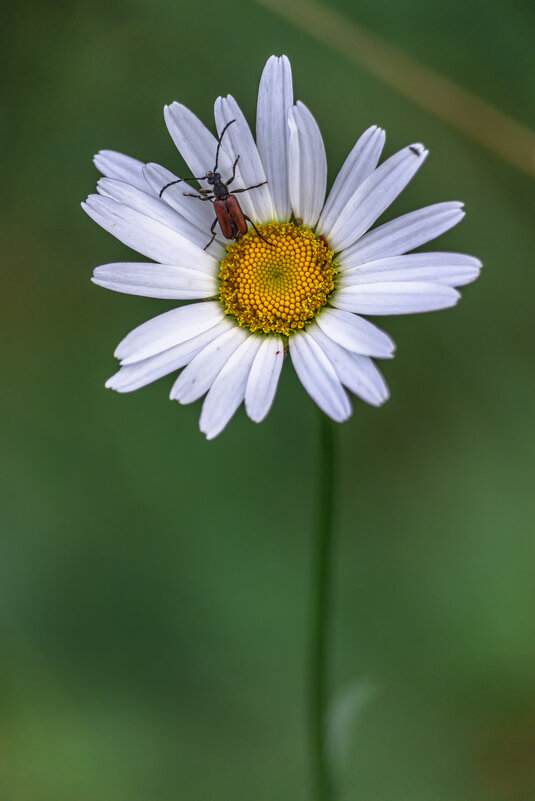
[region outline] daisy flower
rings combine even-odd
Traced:
[[[393,357],[394,344],[388,335],[361,315],[387,315],[429,311],[453,306],[460,297],[455,287],[474,281],[482,265],[476,258],[458,253],[431,252],[408,254],[458,223],[464,215],[461,202],[440,202],[371,228],[418,171],[429,153],[422,144],[411,144],[378,165],[385,139],[384,131],[374,125],[362,134],[346,159],[326,199],[327,161],[321,133],[311,111],[301,102],[294,103],[289,59],[272,56],[265,66],[259,86],[255,139],[235,99],[230,95],[215,101],[215,122],[220,140],[187,108],[176,101],[165,108],[165,119],[170,135],[193,176],[200,177],[198,190],[163,167],[105,149],[94,160],[103,177],[83,207],[90,217],[119,240],[152,261],[108,264],[95,268],[93,282],[103,287],[128,294],[189,301],[146,322],[129,333],[114,351],[122,366],[105,384],[119,392],[130,392],[181,369],[169,396],[180,403],[191,403],[205,395],[199,426],[210,440],[223,430],[242,402],[251,420],[261,422],[272,406],[286,352],[305,390],[325,413],[339,423],[351,416],[352,408],[346,389],[376,407],[388,398],[388,388],[373,360]],[[243,235],[234,224],[228,240],[216,220],[208,173],[216,162],[223,183],[236,176],[228,192],[235,192],[249,229]]]

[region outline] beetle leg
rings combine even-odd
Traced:
[[[210,240],[205,246],[202,250],[207,250],[207,248],[211,245],[214,240],[216,235],[215,228],[216,225],[218,221],[218,218],[216,217],[213,222],[210,229],[212,236]]]
[[[232,176],[227,182],[227,186],[231,184],[234,180],[235,176],[236,167],[240,157],[240,155],[238,155],[235,160],[233,165]]]
[[[199,194],[191,193],[184,193],[183,192],[184,196],[196,198],[201,200],[204,201],[212,200],[212,196],[203,196]]]
[[[232,194],[235,194],[251,190],[252,189],[257,188],[263,185],[268,183],[267,180],[258,184],[244,188],[234,190]]]

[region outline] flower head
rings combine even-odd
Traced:
[[[482,264],[475,258],[458,253],[408,253],[456,225],[464,215],[461,202],[444,202],[423,208],[371,229],[375,222],[406,186],[428,156],[423,144],[411,144],[378,166],[386,134],[374,125],[362,134],[345,161],[326,200],[327,162],[321,133],[311,112],[300,101],[294,104],[290,63],[286,57],[268,59],[260,81],[255,142],[249,126],[234,97],[218,98],[214,106],[218,140],[189,109],[176,102],[165,108],[165,120],[174,142],[198,183],[196,191],[187,176],[179,178],[158,164],[147,164],[113,151],[100,151],[94,162],[104,176],[83,207],[95,222],[153,262],[108,264],[95,268],[93,282],[112,290],[150,297],[194,301],[153,318],[128,334],[114,352],[122,367],[105,385],[121,392],[130,392],[182,368],[169,397],[186,404],[205,396],[199,424],[208,439],[220,434],[242,402],[251,420],[262,421],[272,405],[286,351],[306,391],[324,412],[340,423],[353,411],[346,389],[377,407],[388,398],[388,388],[371,358],[391,358],[395,346],[387,334],[360,315],[387,315],[436,310],[454,305],[460,296],[454,287],[474,281]]]

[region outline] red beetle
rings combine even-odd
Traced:
[[[239,240],[248,230],[247,222],[250,222],[259,237],[269,245],[273,246],[260,233],[251,219],[243,213],[238,200],[234,195],[265,185],[267,181],[248,187],[234,190],[234,193],[230,193],[228,187],[234,179],[237,164],[239,160],[239,154],[235,159],[231,178],[225,184],[221,179],[221,175],[217,171],[219,154],[222,140],[227,128],[236,120],[231,120],[225,126],[218,140],[214,170],[199,178],[193,177],[186,179],[179,179],[164,186],[159,193],[159,198],[167,188],[182,181],[196,181],[205,180],[213,187],[212,191],[200,188],[198,193],[184,193],[184,195],[197,198],[203,201],[212,201],[216,215],[210,230],[213,235],[203,250],[208,248],[215,238],[215,226],[219,223],[223,235],[228,239]]]

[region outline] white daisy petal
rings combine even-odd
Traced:
[[[194,269],[173,265],[164,265],[157,263],[112,263],[96,267],[92,280],[94,284],[123,293],[165,299],[200,299],[214,296],[217,292],[217,283],[215,275],[203,273]]]
[[[261,337],[253,334],[248,337],[233,353],[217,376],[210,389],[203,404],[200,420],[200,430],[206,435],[207,439],[213,439],[223,430],[240,405],[244,398],[248,378],[253,361],[262,341]]]
[[[428,155],[428,151],[420,144],[414,144],[395,154],[377,168],[360,186],[349,199],[330,232],[329,239],[330,246],[337,251],[347,248],[365,233],[398,196],[413,177]]]
[[[164,313],[142,324],[128,334],[117,347],[114,355],[125,364],[134,363],[186,341],[212,328],[225,318],[221,305],[217,302],[206,302],[183,306]]]
[[[187,237],[194,242],[194,237],[199,237],[200,232],[186,219],[175,211],[168,205],[160,199],[122,181],[114,179],[102,178],[97,185],[97,191],[101,194],[140,212]],[[205,233],[203,240],[208,241]]]
[[[231,192],[267,181],[258,150],[248,124],[236,101],[230,94],[226,98],[220,97],[216,100],[214,112],[217,130],[220,137],[226,124],[234,120],[225,131],[223,141],[228,152],[239,158],[236,168],[235,179],[230,188]],[[275,217],[269,187],[266,182],[264,185],[239,194],[239,202],[243,212],[255,221],[267,221]],[[225,183],[231,178],[231,174],[222,176]]]
[[[231,355],[247,338],[247,332],[240,328],[232,326],[231,328],[212,341],[198,353],[182,372],[171,389],[170,398],[184,404],[194,402],[208,391],[219,373]]]
[[[132,392],[157,380],[179,369],[189,362],[213,339],[219,336],[229,329],[230,322],[225,318],[213,327],[202,333],[162,352],[132,364],[123,365],[118,372],[107,381],[105,386],[121,393]]]
[[[329,338],[317,325],[313,324],[307,329],[307,333],[314,339],[334,368],[342,384],[367,403],[376,406],[383,404],[389,398],[389,391],[382,375],[370,358],[348,351],[338,343]]]
[[[185,259],[203,272],[214,272],[216,268],[214,259],[186,236],[143,213],[101,195],[91,195],[82,206],[88,215],[102,227],[126,245],[147,257],[163,263],[183,263]]]
[[[192,172],[192,176],[197,177],[203,176],[215,166],[217,147],[217,140],[193,112],[178,102],[173,102],[170,106],[166,106],[164,110],[164,116],[170,134],[182,157]],[[231,175],[233,159],[227,154],[224,142],[219,152],[218,163],[218,171],[223,175]],[[206,181],[199,181],[206,188],[210,187]],[[193,200],[192,202],[202,202]]]
[[[435,253],[422,253],[391,257],[369,262],[346,272],[341,275],[338,281],[339,288],[371,283],[408,281],[429,282],[455,287],[467,284],[474,280],[478,277],[482,265],[478,259],[464,254],[441,252]]]
[[[144,163],[136,159],[115,151],[109,150],[103,150],[94,156],[94,163],[98,170],[106,177],[124,181],[151,195],[155,194],[154,190],[146,181],[143,173]]]
[[[288,182],[288,147],[289,141],[288,112],[293,104],[293,92],[291,66],[286,56],[278,57],[272,56],[265,65],[260,82],[258,97],[256,129],[258,149],[263,163],[274,208],[275,216],[280,220],[288,220],[291,215],[291,209]]]
[[[263,340],[253,362],[249,376],[245,393],[245,406],[248,416],[255,422],[260,422],[266,417],[273,403],[284,359],[284,346],[281,336],[269,336]]]
[[[330,192],[318,222],[318,228],[328,240],[332,228],[352,195],[362,183],[375,169],[379,160],[385,141],[385,132],[376,126],[372,126],[365,131],[356,143],[339,172]]]
[[[395,344],[386,333],[368,321],[358,315],[336,309],[325,308],[316,318],[316,322],[319,327],[329,338],[348,350],[362,355],[373,356],[379,358],[392,358],[395,348]]]
[[[435,204],[404,215],[382,225],[367,233],[351,246],[339,255],[339,263],[345,270],[369,261],[387,257],[401,255],[434,239],[460,222],[464,216],[463,203],[453,201]]]
[[[327,182],[327,163],[325,150],[320,130],[314,117],[305,105],[299,101],[289,110],[288,123],[290,132],[289,149],[289,187],[291,204],[295,218],[313,228],[317,222],[324,202]]]
[[[307,332],[293,334],[289,341],[289,347],[291,359],[297,374],[306,391],[324,413],[337,422],[342,422],[350,417],[352,410],[350,402],[332,365],[320,347]]]
[[[391,282],[387,283],[372,283],[343,288],[336,292],[332,302],[336,308],[357,313],[376,315],[383,315],[404,314],[431,311],[450,307],[456,304],[461,295],[456,290],[450,287],[432,283],[420,282]]]

